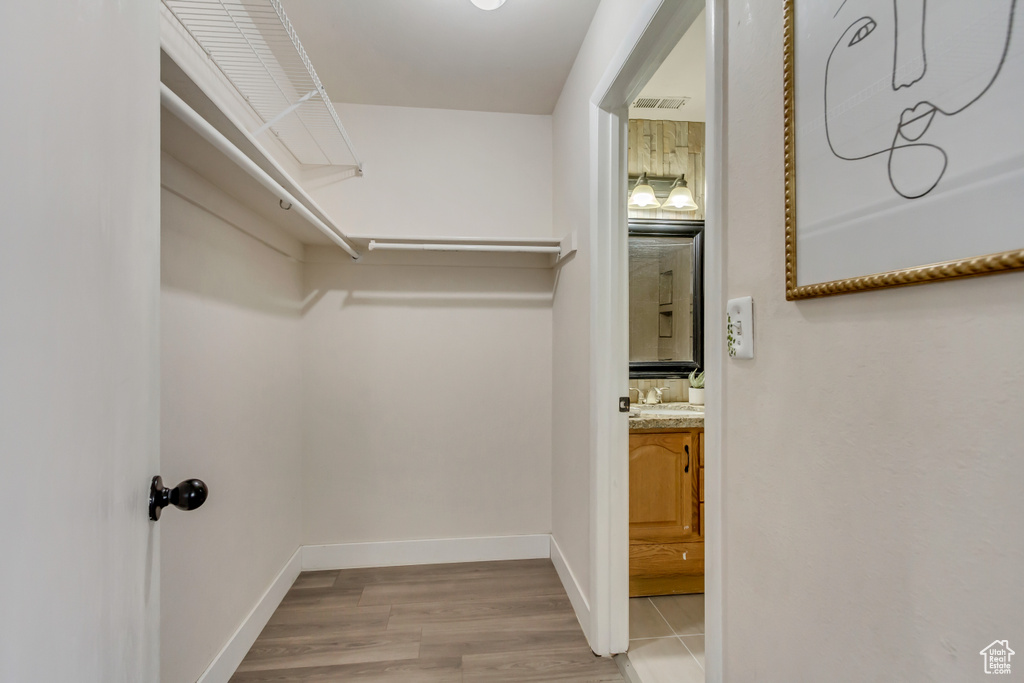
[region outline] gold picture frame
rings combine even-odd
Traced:
[[[790,301],[957,279],[1024,270],[1024,248],[1016,249],[847,278],[801,285],[797,281],[797,248],[796,101],[795,25],[796,0],[784,0],[784,102],[785,220],[786,298]]]

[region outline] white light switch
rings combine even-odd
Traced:
[[[730,299],[727,303],[727,323],[726,336],[728,353],[730,357],[738,359],[752,359],[754,350],[753,339],[753,329],[752,296]]]

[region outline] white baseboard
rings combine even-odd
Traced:
[[[295,552],[284,567],[275,578],[265,592],[203,674],[196,683],[227,683],[232,676],[302,570],[302,546]]]
[[[553,536],[550,540],[550,557],[557,573],[572,605],[585,636],[591,643],[591,612],[589,603],[568,563]]]
[[[549,558],[550,554],[550,534],[536,534],[530,535],[378,542],[319,545],[310,545],[302,547],[302,570],[325,570],[364,567],[374,567],[504,560]]]

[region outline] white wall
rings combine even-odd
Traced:
[[[166,155],[163,234],[163,475],[170,482],[197,475],[211,486],[210,502],[164,531],[163,681],[191,681],[201,674],[300,543],[312,544],[549,533],[551,526],[551,307],[554,274],[531,257],[507,257],[504,267],[477,267],[495,257],[422,258],[423,265],[356,265],[336,247],[303,247]],[[307,171],[305,180],[325,209],[347,230],[397,234],[551,236],[551,117],[357,106],[344,117],[369,164],[366,177],[342,182]],[[448,186],[461,178],[467,201],[453,205]]]
[[[53,681],[157,683],[158,529],[147,518],[148,482],[158,463],[158,145],[157,4],[95,0],[87,3],[0,2],[0,182],[4,212],[0,228],[0,470],[4,491],[0,535],[0,680],[36,683]]]
[[[313,170],[300,174],[316,200],[343,230],[351,234],[551,237],[551,116],[364,105],[336,104],[336,108],[365,164],[363,177],[340,181],[329,173]]]
[[[557,234],[578,229],[580,237],[579,252],[560,270],[554,303],[553,352],[553,408],[552,533],[586,597],[590,597],[591,538],[590,533],[591,493],[590,348],[590,190],[591,174],[590,143],[590,97],[644,2],[640,0],[602,0],[553,114],[554,173],[554,229]]]
[[[303,357],[305,402],[304,543],[311,544],[546,533],[550,530],[551,338],[551,270],[539,269],[356,265],[333,248],[310,249],[306,269],[307,311],[303,320]]]
[[[985,680],[979,651],[998,637],[1019,651],[1024,639],[1024,495],[1024,420],[1024,355],[1024,274],[1018,273],[793,303],[784,301],[782,58],[782,3],[731,2],[728,7],[727,223],[727,297],[754,296],[757,357],[751,361],[726,361],[724,424],[724,680],[964,681]]]
[[[522,267],[480,268],[474,256],[462,260],[467,266],[354,264],[336,249],[307,248],[302,351],[305,395],[304,518],[303,542],[309,544],[544,533],[551,531],[551,328],[552,270]],[[366,177],[318,187],[313,196],[347,231],[386,235],[551,236],[551,117],[387,107],[341,105],[340,112],[366,164]],[[405,262],[439,263],[427,254]],[[525,264],[511,256],[506,265]]]
[[[162,473],[167,487],[194,476],[204,480],[211,490],[205,506],[186,515],[169,507],[162,522],[162,629],[161,680],[165,683],[185,683],[197,680],[299,545],[301,517],[301,405],[300,322],[302,298],[302,264],[240,231],[273,228],[165,154],[162,165],[163,183],[203,204],[199,206],[166,189],[162,192],[161,257],[161,439]]]
[[[638,97],[686,96],[690,99],[678,109],[641,109],[630,106],[629,119],[640,119],[702,122],[706,120],[706,17],[702,11],[643,88]],[[695,189],[691,182],[690,189]]]

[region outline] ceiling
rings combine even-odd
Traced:
[[[536,114],[551,114],[600,0],[511,0],[495,11],[480,11],[467,0],[283,0],[283,5],[330,98],[335,102]]]
[[[706,82],[705,77],[706,46],[705,37],[706,20],[705,13],[701,12],[694,22],[656,72],[644,87],[637,99],[644,98],[689,97],[689,101],[678,109],[638,109],[632,106],[629,111],[629,118],[636,119],[687,121],[705,121]]]

